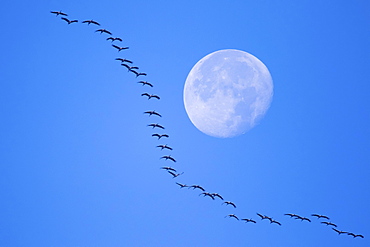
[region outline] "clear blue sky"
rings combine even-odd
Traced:
[[[319,246],[370,246],[370,131],[370,71],[370,18],[368,1],[209,1],[56,1],[23,1],[3,1],[0,18],[2,53],[0,57],[1,88],[0,93],[1,132],[0,141],[0,246],[174,246],[178,247],[201,246],[306,247]],[[255,55],[268,67],[274,82],[274,96],[271,107],[259,125],[244,135],[229,139],[219,139],[203,134],[192,125],[185,112],[182,95],[185,78],[195,63],[206,55],[219,49],[240,49]],[[69,25],[49,12],[65,11],[71,19],[93,19],[123,40],[122,45],[131,49],[118,53],[106,39],[108,35],[95,33],[96,27],[78,23]],[[236,209],[200,196],[197,190],[179,188],[174,182],[198,184],[211,192],[217,192],[237,205]],[[155,86],[151,88],[137,84],[138,80],[115,60],[119,56],[132,60]],[[312,213],[326,214],[342,230],[365,235],[363,239],[338,234],[312,217]],[[159,168],[172,163],[158,158],[169,153],[179,161],[174,166],[185,174],[175,179]],[[157,122],[162,124],[171,138],[161,141],[150,136],[155,132],[145,125]],[[239,222],[223,217],[228,214],[257,219],[257,224]],[[270,216],[282,223],[281,227],[258,219],[256,212]],[[311,223],[291,219],[283,213],[294,213],[312,218]],[[147,100],[139,95],[144,92],[161,95],[161,100]],[[164,116],[161,120],[144,115],[146,110],[156,110]],[[169,144],[174,151],[159,151],[157,144]]]

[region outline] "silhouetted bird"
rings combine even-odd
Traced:
[[[364,236],[360,234],[357,234],[357,235],[353,233],[346,233],[349,235],[353,236],[355,239],[357,237],[364,238]]]
[[[177,169],[175,169],[171,167],[162,167],[160,168],[168,171],[178,172],[175,170]]]
[[[62,12],[63,11],[50,11],[51,13],[56,15],[56,16],[60,15],[65,16],[69,16],[67,14]]]
[[[112,33],[105,29],[99,29],[94,32],[100,32],[102,35],[103,32],[108,34],[112,35]]]
[[[176,160],[174,158],[169,155],[164,155],[166,156],[163,156],[159,159],[172,160],[170,161],[176,162]]]
[[[121,50],[129,49],[129,47],[121,47],[113,44],[111,45],[118,50],[119,53]]]
[[[347,232],[338,230],[339,229],[333,228],[332,229],[340,235],[340,234],[344,234],[349,232]]]
[[[149,114],[149,116],[154,115],[158,115],[156,116],[162,117],[161,114],[158,113],[154,111],[147,111],[143,113],[145,114]]]
[[[223,202],[222,204],[230,205],[234,207],[235,209],[236,207],[236,206],[233,202],[227,201]]]
[[[154,137],[158,137],[158,140],[162,138],[163,137],[169,138],[169,135],[165,134],[158,134],[156,133],[151,135]]]
[[[249,222],[256,223],[256,221],[252,219],[248,219],[244,218],[246,219],[240,219],[246,222],[247,224]]]
[[[240,219],[234,214],[230,214],[226,216],[224,217],[227,218],[225,217],[234,218],[238,220]]]
[[[317,219],[324,218],[328,220],[330,220],[330,218],[328,216],[316,214],[312,214],[310,215],[319,218]]]
[[[155,98],[159,100],[161,98],[157,95],[145,93],[142,93],[141,96],[147,96],[148,98],[148,100],[152,98]]]
[[[174,178],[175,178],[183,174],[185,172],[180,173],[177,173],[177,174],[171,171],[168,171],[168,173],[170,173],[173,177]]]
[[[170,147],[166,145],[168,144],[164,145],[159,145],[155,147],[160,147],[162,151],[164,149],[174,150]]]
[[[82,21],[82,23],[87,23],[88,25],[93,24],[100,26],[101,25],[97,22],[93,20],[84,20],[86,21]]]
[[[121,61],[123,64],[124,62],[131,63],[132,65],[133,62],[129,60],[121,58],[116,58],[115,60]]]
[[[116,40],[122,42],[122,39],[118,37],[109,37],[105,40],[111,40],[111,42],[116,41]]]
[[[204,191],[206,190],[202,187],[198,185],[191,185],[193,186],[189,186],[189,188],[193,188],[193,191],[195,189],[199,189],[203,191]]]
[[[214,201],[214,196],[211,194],[207,192],[204,192],[198,195],[203,195],[204,197],[207,196],[213,199]]]
[[[158,124],[150,124],[146,126],[154,127],[153,128],[153,130],[156,126],[157,128],[166,129],[164,127]]]
[[[222,196],[217,193],[211,193],[212,196],[220,198],[222,200],[224,200]]]
[[[148,86],[152,87],[154,86],[150,83],[146,81],[140,81],[137,83],[141,83],[144,87],[144,85],[148,85]]]
[[[321,224],[330,225],[336,227],[337,227],[337,225],[333,223],[329,222],[321,222]]]
[[[70,20],[64,17],[60,18],[65,21],[69,24],[78,22],[78,20]]]
[[[185,184],[182,184],[177,182],[175,183],[181,187],[179,188],[190,187]]]

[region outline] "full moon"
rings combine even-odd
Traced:
[[[191,121],[197,129],[208,135],[215,137],[224,138],[234,137],[245,133],[254,127],[265,114],[271,104],[273,93],[273,84],[271,76],[266,66],[258,59],[254,56],[246,52],[233,49],[226,49],[217,51],[207,55],[197,62],[191,70],[187,77],[184,88],[183,98],[186,111]]]

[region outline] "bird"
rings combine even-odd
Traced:
[[[348,233],[346,234],[353,236],[353,238],[359,237],[364,238],[364,236],[360,234]]]
[[[330,218],[328,216],[316,214],[312,214],[310,215],[319,218],[317,219],[324,218],[328,220],[330,220]]]
[[[121,50],[129,49],[129,47],[121,47],[113,44],[111,45],[118,50],[119,53]]]
[[[199,189],[203,191],[204,191],[206,190],[202,187],[198,185],[192,185],[187,187],[192,188],[194,189],[192,190],[196,189]]]
[[[171,147],[167,146],[167,144],[163,145],[159,145],[155,147],[159,147],[162,149],[160,150],[166,149],[173,150]]]
[[[180,173],[177,173],[177,174],[171,171],[168,171],[168,173],[170,173],[173,177],[174,178],[175,178],[183,174],[185,172]]]
[[[227,218],[225,217],[234,218],[238,220],[240,219],[234,214],[230,214],[226,216],[224,217]]]
[[[105,29],[99,29],[94,32],[100,32],[102,35],[103,32],[108,34],[112,35],[112,33]]]
[[[214,201],[214,197],[211,193],[205,192],[202,193],[198,195],[203,195],[204,197],[207,196],[213,199]]]
[[[165,134],[158,134],[156,133],[151,135],[154,137],[158,137],[158,140],[162,138],[163,137],[169,138],[169,135]]]
[[[288,213],[287,214],[283,214],[289,216],[292,218],[293,217],[297,217],[299,215]]]
[[[339,229],[333,228],[332,229],[340,235],[341,234],[348,233],[348,232],[337,230]]]
[[[137,83],[141,83],[144,87],[144,85],[148,85],[148,86],[152,87],[154,86],[150,83],[146,81],[140,81]]]
[[[175,183],[181,187],[179,188],[190,187],[185,184],[182,184],[177,182]]]
[[[50,11],[51,13],[56,15],[56,16],[60,15],[65,16],[69,16],[67,14],[62,12],[63,11]]]
[[[153,130],[156,126],[157,128],[166,129],[164,127],[158,124],[150,124],[146,126],[154,127],[153,128]]]
[[[249,222],[256,223],[256,221],[252,219],[251,219],[243,218],[245,219],[240,219],[246,222],[247,224]]]
[[[84,20],[86,21],[82,21],[82,23],[87,23],[88,25],[93,24],[100,26],[100,23],[97,22],[93,20]]]
[[[156,116],[162,117],[161,114],[157,113],[159,112],[153,111],[147,111],[143,113],[145,114],[149,114],[149,116],[154,115],[158,115]]]
[[[222,196],[217,193],[212,193],[211,195],[215,197],[217,197],[221,199],[222,200],[224,200]]]
[[[115,60],[121,61],[121,63],[127,62],[128,63],[132,63],[130,64],[134,63],[130,60],[125,59],[121,58],[116,58]]]
[[[175,170],[177,169],[175,169],[171,167],[162,167],[160,168],[168,171],[178,172]]]
[[[174,162],[176,162],[176,160],[174,158],[169,155],[164,155],[166,156],[163,156],[159,159],[163,159],[168,160],[168,159]]]
[[[148,100],[152,98],[155,98],[159,100],[161,98],[157,95],[145,93],[142,93],[141,96],[147,96],[148,98]]]
[[[64,17],[60,18],[65,21],[69,24],[78,22],[78,20],[70,20]]]
[[[329,222],[321,222],[321,224],[330,225],[336,227],[337,227],[337,225],[333,223]]]
[[[271,221],[272,219],[272,218],[265,215],[262,215],[258,213],[257,214],[260,218],[261,216],[261,220],[265,219],[269,219]],[[271,222],[270,222],[270,223],[271,223]]]
[[[271,219],[270,220],[270,224],[273,223],[277,224],[281,226],[281,223],[275,220]]]
[[[122,42],[122,39],[118,37],[109,37],[105,40],[111,40],[111,42],[118,40],[118,41]]]
[[[227,201],[223,202],[222,204],[230,205],[234,207],[235,209],[236,207],[236,206],[233,202]]]

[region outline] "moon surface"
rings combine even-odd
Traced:
[[[197,62],[188,75],[185,83],[183,97],[186,111],[191,121],[197,129],[208,135],[215,137],[224,138],[234,137],[243,134],[253,128],[265,114],[271,104],[273,93],[273,84],[271,76],[266,66],[258,59],[254,56],[246,52],[233,49],[226,49],[217,51],[207,55]]]

